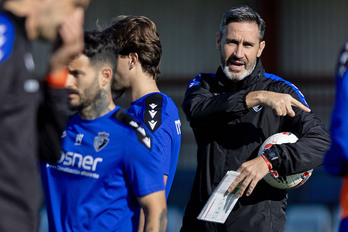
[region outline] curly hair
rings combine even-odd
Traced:
[[[117,65],[117,59],[118,49],[116,44],[109,38],[104,34],[100,32],[96,31],[86,31],[84,34],[84,48],[82,52],[85,55],[89,58],[91,64],[95,65],[95,66],[107,64],[112,68],[113,73],[117,72],[116,71]]]
[[[124,16],[119,16],[114,19],[111,26],[105,29],[104,32],[118,45],[119,49],[119,55],[126,56],[132,53],[137,53],[144,72],[145,72],[152,76],[156,81],[160,73],[160,69],[159,66],[162,53],[162,48],[158,32],[157,34],[156,25],[151,20],[146,17],[142,16],[126,16],[122,15]]]

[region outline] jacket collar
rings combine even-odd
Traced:
[[[248,88],[250,86],[261,76],[263,75],[265,71],[262,65],[261,59],[258,58],[257,61],[256,65],[252,73],[251,74],[240,81],[233,81],[228,78],[224,73],[220,65],[216,73],[217,80],[216,87],[222,91],[224,92],[235,91]]]

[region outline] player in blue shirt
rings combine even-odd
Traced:
[[[101,33],[95,32],[85,33],[85,48],[82,54],[77,56],[69,65],[69,74],[66,86],[69,93],[68,102],[70,109],[77,112],[69,121],[62,137],[62,150],[60,160],[56,163],[45,163],[41,165],[42,175],[46,199],[50,231],[100,231],[138,231],[140,206],[144,209],[146,224],[145,231],[166,231],[166,207],[164,185],[162,172],[157,168],[161,163],[159,157],[153,152],[151,135],[127,113],[113,103],[111,91],[111,86],[117,62],[117,47]]]
[[[336,73],[336,93],[335,104],[331,120],[331,146],[325,155],[323,164],[327,171],[331,174],[344,177],[343,185],[341,191],[340,203],[342,210],[340,227],[339,232],[348,231],[348,142],[348,119],[347,121],[348,109],[347,105],[348,101],[348,41],[344,47],[339,57]]]
[[[181,141],[181,124],[176,105],[168,96],[160,92],[157,86],[156,82],[160,73],[159,65],[162,52],[161,43],[156,29],[156,25],[149,19],[143,16],[118,16],[110,27],[104,30],[119,47],[118,66],[115,77],[115,83],[112,88],[115,92],[122,93],[123,90],[130,101],[132,101],[128,112],[129,112],[144,123],[154,136],[155,142],[159,145],[163,169],[164,178],[166,183],[166,197],[168,197],[173,181],[177,165]]]

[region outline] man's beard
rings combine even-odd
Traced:
[[[85,90],[85,94],[84,95],[81,99],[81,95],[79,93],[79,101],[75,103],[69,102],[68,103],[69,110],[74,111],[80,112],[84,110],[86,108],[97,103],[100,98],[101,100],[102,91],[103,90],[99,89],[94,91],[89,91],[87,95]]]
[[[230,57],[226,62],[225,60],[225,65],[223,68],[222,62],[220,65],[223,71],[227,78],[233,81],[240,81],[244,79],[244,78],[248,76],[252,73],[256,66],[256,60],[255,63],[253,65],[253,67],[249,69],[246,66],[246,68],[242,74],[238,76],[233,75],[232,73],[233,73],[226,64],[226,63],[228,64],[233,57]],[[245,63],[246,63],[246,61],[242,61]]]

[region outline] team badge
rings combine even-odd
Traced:
[[[255,112],[259,112],[263,107],[262,105],[257,105],[253,107],[253,109]]]
[[[108,135],[109,137],[109,133],[103,132],[99,132],[97,137],[94,138],[94,147],[96,151],[97,152],[98,152],[102,149],[108,144],[109,140]]]

